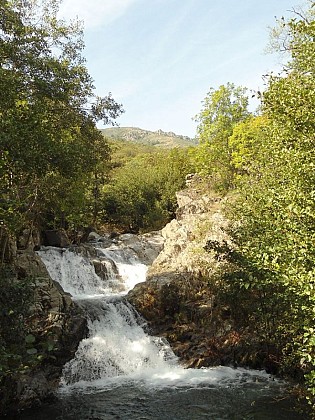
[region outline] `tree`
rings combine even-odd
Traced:
[[[201,173],[212,177],[215,188],[225,190],[230,188],[233,183],[233,167],[231,164],[231,149],[229,143],[229,137],[232,135],[234,126],[248,117],[249,113],[247,109],[248,105],[248,99],[245,88],[237,87],[229,82],[226,86],[222,85],[216,90],[211,88],[204,101],[202,110],[195,120],[199,122],[198,131],[200,145],[193,152],[197,170]]]
[[[229,146],[231,153],[231,164],[234,172],[238,178],[242,177],[244,175],[249,175],[254,172],[258,174],[261,170],[257,164],[257,155],[263,153],[263,148],[266,143],[266,137],[268,134],[268,119],[264,116],[250,116],[234,126],[232,135],[228,138]]]
[[[177,204],[175,193],[185,186],[185,176],[192,171],[192,167],[188,155],[187,149],[180,149],[157,151],[154,147],[151,153],[140,154],[134,157],[123,165],[115,168],[111,173],[111,180],[109,184],[104,186],[103,205],[106,221],[113,222],[131,231],[147,231],[162,228],[170,219],[174,217]]]
[[[42,208],[43,199],[50,194],[45,182],[56,174],[71,182],[81,180],[83,186],[89,173],[92,173],[100,158],[107,158],[108,152],[106,145],[101,157],[99,143],[104,141],[94,123],[99,119],[103,119],[105,123],[111,123],[122,111],[121,106],[114,101],[110,94],[105,98],[94,97],[93,82],[87,71],[81,52],[83,48],[82,31],[79,24],[75,22],[68,24],[57,19],[59,0],[18,0],[14,1],[4,0],[0,7],[0,146],[2,161],[1,170],[2,202],[0,218],[12,231],[16,231],[28,220],[33,222],[41,212],[47,210]],[[58,207],[58,197],[54,206]]]
[[[230,214],[234,223],[232,233],[238,258],[238,269],[242,272],[237,281],[238,286],[249,290],[260,299],[253,311],[260,314],[260,335],[265,336],[268,330],[268,340],[282,352],[281,369],[292,371],[298,370],[304,374],[309,393],[308,398],[314,405],[315,385],[315,332],[314,328],[315,288],[315,254],[314,249],[315,227],[315,207],[314,196],[315,174],[314,168],[315,156],[314,148],[315,128],[314,112],[315,100],[315,58],[314,37],[315,33],[314,2],[305,14],[299,13],[287,21],[281,19],[280,24],[285,32],[284,48],[291,56],[281,75],[271,75],[268,80],[267,88],[262,97],[262,112],[268,123],[268,135],[264,136],[259,135],[260,146],[254,159],[249,168],[249,178],[240,184],[237,200]],[[258,305],[263,305],[264,311],[259,310]]]

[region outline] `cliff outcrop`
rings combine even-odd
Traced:
[[[224,277],[229,270],[229,265],[224,257],[224,250],[231,246],[227,232],[228,222],[223,213],[223,208],[227,199],[212,193],[202,186],[199,179],[194,177],[187,181],[187,188],[177,194],[178,205],[177,216],[161,231],[165,241],[163,251],[159,254],[149,270],[146,282],[138,284],[128,295],[128,299],[148,321],[152,333],[167,338],[175,352],[187,367],[202,367],[216,365],[239,365],[274,369],[269,352],[258,341],[247,317],[246,309],[229,290],[229,285]],[[245,302],[245,306],[251,303]]]

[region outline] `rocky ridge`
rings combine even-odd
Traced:
[[[178,135],[172,132],[165,132],[161,130],[153,131],[146,130],[135,127],[111,127],[102,130],[103,135],[107,138],[114,140],[123,140],[129,142],[133,142],[156,147],[163,148],[185,147],[194,146],[197,144],[197,141],[188,137],[189,136]]]

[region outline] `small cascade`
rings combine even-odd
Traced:
[[[43,247],[38,253],[45,265],[52,279],[58,282],[66,292],[70,293],[75,298],[85,298],[89,296],[102,295],[112,293],[108,283],[101,279],[96,273],[92,262],[87,258],[79,254],[68,249],[49,247]],[[110,263],[107,267],[109,271],[113,271]],[[116,275],[112,272],[111,280]]]
[[[129,377],[149,369],[165,369],[166,359],[175,358],[169,347],[163,340],[148,336],[144,330],[145,322],[127,301],[118,299],[112,300],[108,299],[98,303],[98,313],[95,319],[95,306],[93,318],[89,320],[89,337],[81,342],[74,359],[65,366],[63,374],[63,384],[67,385],[82,382],[103,381],[120,376]],[[89,306],[92,302],[85,302]]]
[[[117,268],[118,272],[122,279],[124,283],[125,287],[125,291],[129,291],[138,283],[145,281],[146,278],[147,266],[140,261],[136,253],[131,249],[121,248],[115,245],[107,249],[97,248],[98,254],[108,261],[113,261]]]
[[[51,247],[43,247],[38,253],[44,263],[51,277],[61,285],[65,291],[69,293],[76,299],[85,299],[89,297],[104,296],[109,296],[115,294],[125,294],[139,282],[145,281],[147,266],[141,262],[135,253],[114,245],[106,250],[99,247],[94,247],[97,254],[97,260],[80,253],[80,249],[67,249]],[[95,265],[101,268],[102,277],[96,274],[95,269]]]
[[[171,365],[175,366],[177,359],[166,340],[158,337],[152,337],[145,332],[146,322],[137,312],[122,296],[138,283],[145,280],[147,266],[142,263],[134,250],[114,245],[105,249],[95,245],[96,253],[106,275],[101,278],[96,273],[93,261],[85,255],[79,254],[77,249],[64,249],[47,247],[38,252],[53,279],[59,282],[65,291],[71,293],[86,313],[88,318],[89,336],[81,342],[74,358],[64,368],[62,382],[63,387],[74,385],[87,386],[91,384],[103,383],[109,379],[121,377],[141,377],[144,371],[167,371]],[[118,282],[123,282],[124,286],[119,294],[114,286]]]

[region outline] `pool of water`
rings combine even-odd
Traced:
[[[235,386],[229,384],[217,386],[180,387],[182,388],[170,387],[156,389],[134,384],[124,384],[106,389],[91,389],[83,393],[78,390],[68,393],[58,395],[55,402],[37,409],[22,413],[15,419],[24,420],[105,420],[119,419],[126,420],[160,420],[225,419],[286,420],[305,420],[305,417],[294,408],[294,402],[284,395],[285,390],[278,384],[256,382]]]

